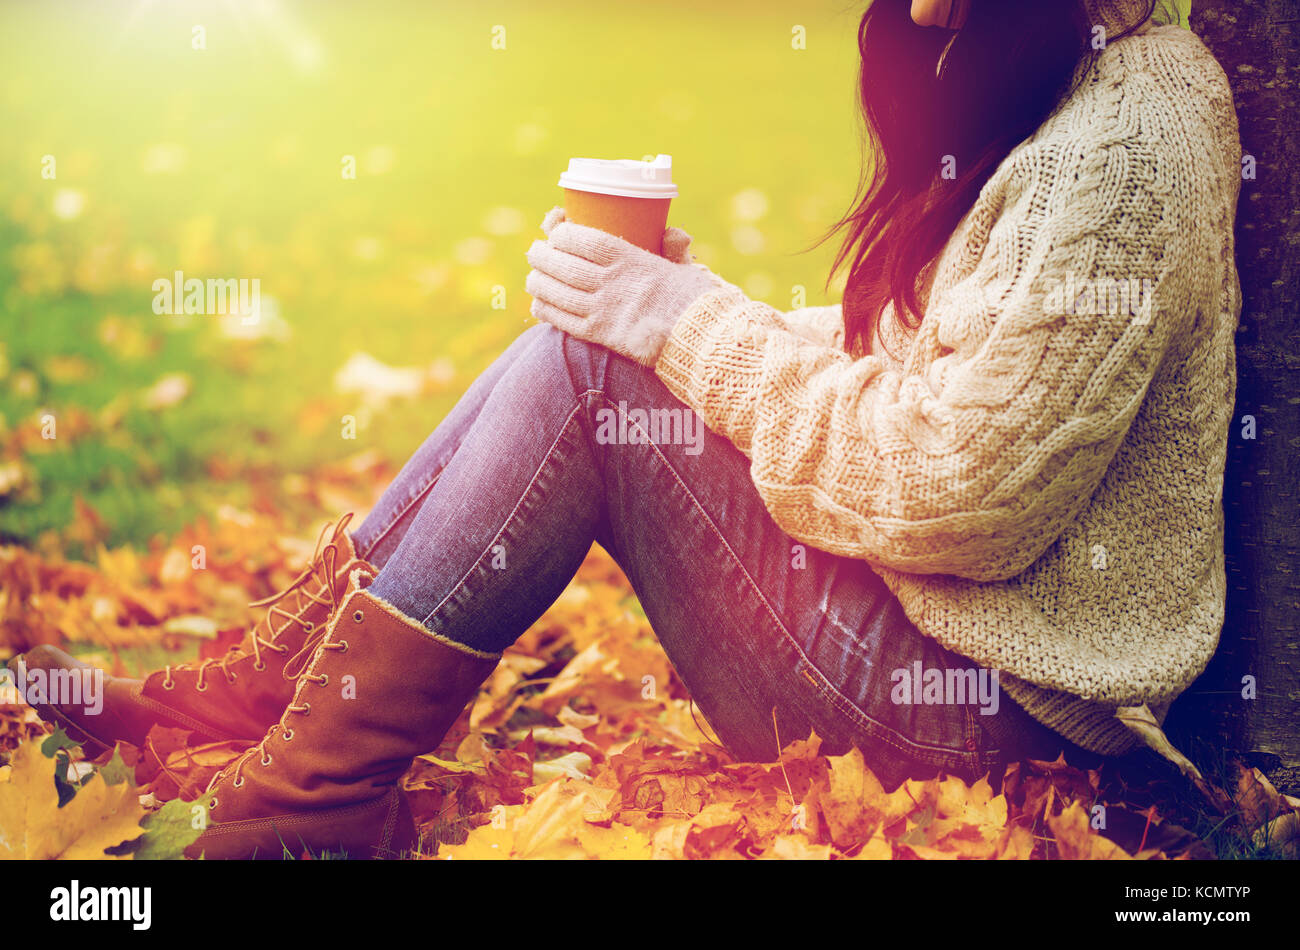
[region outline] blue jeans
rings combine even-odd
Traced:
[[[923,695],[900,688],[898,671],[975,671],[974,664],[919,633],[869,564],[800,545],[771,520],[750,478],[748,459],[727,440],[704,428],[648,368],[542,324],[525,331],[474,384],[403,469],[354,536],[360,553],[381,569],[370,590],[431,630],[469,647],[496,653],[509,645],[543,613],[569,583],[594,540],[623,568],[673,666],[720,739],[740,760],[771,761],[782,744],[816,731],[830,755],[857,745],[886,787],[941,772],[971,780],[1024,755],[1051,760],[1069,743],[1033,720],[1003,694],[991,702],[918,702]],[[648,410],[676,410],[677,428],[654,422]]]

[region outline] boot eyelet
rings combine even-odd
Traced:
[[[170,691],[175,689],[175,685],[174,681],[168,680],[162,684],[163,689]]]
[[[340,648],[339,653],[344,653],[348,652],[349,646],[347,639],[343,639],[338,641]]]
[[[311,711],[311,707],[309,702],[303,703],[302,714],[305,715],[309,715]]]
[[[207,684],[204,682],[196,685],[195,690],[201,693],[206,692],[207,688]]]
[[[293,730],[286,730],[283,734],[283,739],[287,742],[292,740],[294,735]]]
[[[237,682],[238,676],[239,675],[232,673],[227,678],[229,684],[233,684]]]
[[[270,766],[272,762],[272,757],[268,754],[264,754],[263,758],[261,759],[260,764],[264,767]]]
[[[267,668],[266,663],[260,660],[254,664],[254,670],[258,672],[264,672]]]
[[[353,615],[354,622],[360,623],[364,621],[364,615],[361,610],[357,610]]]
[[[324,687],[328,686],[329,680],[328,674],[321,674],[321,678],[319,682],[319,686]]]
[[[234,788],[239,788],[243,786],[245,780],[242,775],[234,780],[232,784]]]
[[[209,811],[215,810],[219,803],[218,798],[214,797],[210,800]]]
[[[303,624],[305,632],[309,634],[313,632],[316,626],[314,622],[308,621]]]

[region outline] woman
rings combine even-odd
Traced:
[[[277,599],[245,645],[222,660],[161,670],[142,682],[113,680],[99,717],[65,704],[39,707],[89,740],[137,739],[157,721],[216,737],[261,740],[210,786],[210,825],[191,852],[229,858],[325,848],[400,855],[416,838],[398,781],[413,757],[435,746],[509,646],[563,590],[594,540],[622,565],[676,669],[724,743],[739,757],[772,760],[782,743],[815,729],[830,753],[858,746],[887,786],[940,771],[973,779],[1015,758],[1121,754],[1134,745],[1114,709],[1147,702],[1160,716],[1203,668],[1216,646],[1224,604],[1221,487],[1235,376],[1232,344],[1239,307],[1232,238],[1241,150],[1224,73],[1190,32],[1153,22],[1153,2],[876,0],[860,22],[862,107],[876,148],[865,190],[841,226],[849,272],[843,306],[779,313],[690,262],[685,232],[669,229],[662,258],[551,213],[529,254],[534,326],[479,378],[353,533],[340,521],[305,574]],[[708,425],[698,441],[647,432],[646,420],[675,409],[685,431],[695,416]],[[28,665],[72,667],[77,661],[48,648],[27,655]]]

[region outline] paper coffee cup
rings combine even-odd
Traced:
[[[573,158],[557,184],[565,191],[564,207],[566,220],[605,231],[656,254],[662,254],[662,236],[665,229],[671,199],[679,193],[672,181],[671,156],[660,154],[652,161]]]

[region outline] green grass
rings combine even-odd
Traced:
[[[28,484],[0,496],[0,539],[27,543],[69,524],[79,495],[105,519],[114,545],[170,534],[219,503],[247,504],[250,488],[229,467],[298,473],[371,447],[400,462],[434,426],[477,373],[529,322],[524,254],[545,211],[561,197],[555,181],[570,155],[614,157],[671,152],[682,191],[670,220],[697,236],[697,256],[756,296],[788,310],[794,285],[807,287],[807,305],[821,304],[832,248],[798,255],[848,204],[858,172],[858,142],[853,100],[857,6],[823,2],[800,7],[809,48],[791,50],[791,15],[782,6],[746,3],[618,5],[508,2],[493,5],[198,2],[56,2],[0,5],[0,310],[0,441],[11,447],[18,431],[49,411],[58,419],[59,437],[21,452]],[[289,333],[287,339],[235,340],[222,334],[217,316],[177,318],[152,313],[152,282],[179,269],[189,278],[258,278]],[[449,361],[455,374],[440,392],[364,415],[356,441],[341,438],[341,416],[360,413],[355,398],[333,392],[332,375],[357,350],[397,366]],[[192,386],[186,398],[161,411],[145,407],[142,393],[168,373],[184,373]],[[345,154],[358,160],[356,181],[340,176]],[[506,27],[506,50],[491,49],[493,26]],[[194,25],[206,28],[206,50],[190,48]],[[492,287],[506,287],[506,309],[491,308]],[[42,178],[43,156],[54,156],[56,178]],[[86,431],[73,433],[75,411],[88,412]]]

